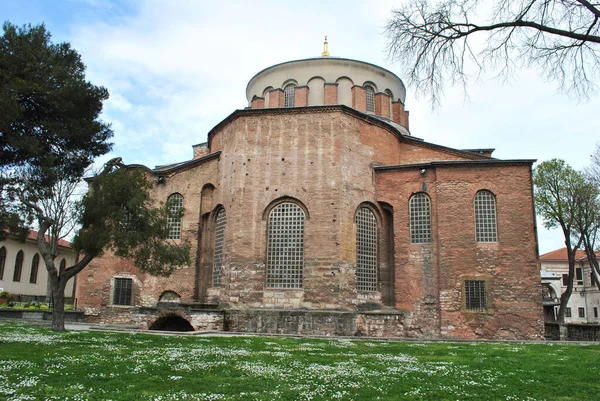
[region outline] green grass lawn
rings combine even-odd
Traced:
[[[0,400],[147,400],[151,401],[184,400],[591,400],[600,399],[600,346],[536,344],[390,342],[367,340],[247,337],[158,336],[142,334],[89,332],[56,333],[34,325],[0,321]]]

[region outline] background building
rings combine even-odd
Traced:
[[[565,318],[565,323],[599,323],[600,293],[596,284],[586,255],[584,251],[578,250],[576,256],[575,275],[573,284],[573,291],[568,303]],[[566,247],[539,256],[540,258],[543,290],[544,298],[544,317],[547,322],[554,322],[558,313],[561,294],[566,291],[569,270],[567,252]]]
[[[21,295],[24,301],[30,301],[34,299],[44,301],[48,293],[48,273],[44,262],[38,250],[36,242],[37,231],[30,231],[24,243],[9,236],[5,241],[0,241],[0,288],[11,293],[15,299],[21,299]],[[57,267],[63,269],[71,266],[76,263],[76,254],[72,249],[69,241],[59,240],[58,244],[59,254],[55,261]],[[74,297],[74,279],[70,279],[65,289],[65,297]]]
[[[390,71],[365,62],[327,56],[278,64],[257,73],[245,89],[249,107],[232,113],[208,133],[208,142],[193,146],[193,160],[149,169],[139,165],[154,182],[153,198],[184,210],[183,217],[169,222],[171,240],[191,242],[194,262],[167,278],[150,277],[137,270],[130,261],[107,254],[93,261],[78,280],[77,296],[90,320],[114,323],[133,323],[152,328],[184,328],[260,332],[448,338],[540,338],[542,321],[531,175],[532,160],[499,160],[491,157],[493,149],[452,149],[411,136],[403,82]]]

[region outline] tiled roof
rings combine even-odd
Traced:
[[[568,259],[567,252],[567,248],[562,248],[540,255],[540,260],[563,260],[567,261]],[[575,260],[582,260],[587,257],[585,251],[581,250],[577,250]],[[600,254],[598,253],[596,254],[600,257]]]
[[[38,231],[30,230],[28,234],[27,239],[35,241],[37,240]],[[68,241],[60,239],[58,241],[58,245],[63,247],[67,247],[70,248],[72,244]],[[47,235],[45,235],[46,242],[50,240],[50,237]]]

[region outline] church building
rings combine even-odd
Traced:
[[[152,169],[138,165],[153,183],[152,194],[156,201],[165,203],[183,215],[169,220],[169,236],[176,243],[190,242],[193,262],[165,279],[141,273],[131,262],[107,253],[78,275],[77,298],[89,321],[134,325],[141,328],[297,334],[455,339],[540,339],[543,327],[536,232],[531,175],[533,160],[503,160],[492,157],[493,149],[453,149],[415,137],[409,127],[409,113],[405,108],[406,89],[400,78],[384,68],[365,62],[328,56],[327,48],[321,57],[285,62],[259,71],[245,88],[249,107],[235,111],[208,132],[208,142],[193,145],[193,159]]]

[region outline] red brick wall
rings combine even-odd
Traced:
[[[252,100],[251,104],[251,108],[264,108],[265,106],[265,99],[261,97],[254,97]]]
[[[352,88],[352,102],[353,108],[362,112],[366,112],[366,91],[363,87],[354,85]]]
[[[331,105],[338,104],[338,84],[336,83],[325,83],[324,86],[324,104],[327,105]]]
[[[373,172],[373,165],[409,164],[421,161],[460,159],[455,155],[427,147],[400,141],[386,130],[338,110],[305,113],[287,109],[241,116],[222,126],[211,140],[212,151],[222,150],[220,158],[169,176],[165,184],[153,186],[156,199],[164,202],[171,193],[178,192],[184,196],[184,238],[190,239],[194,258],[200,244],[203,256],[187,267],[176,271],[171,278],[153,278],[141,274],[127,262],[109,254],[96,260],[78,279],[78,297],[81,306],[94,313],[103,308],[115,319],[126,319],[126,313],[117,318],[115,313],[124,309],[109,307],[110,278],[116,273],[134,274],[140,283],[136,301],[140,305],[153,305],[164,290],[173,290],[184,300],[220,301],[223,307],[276,309],[291,308],[356,310],[358,304],[394,304],[406,318],[394,331],[410,337],[535,338],[541,333],[541,306],[539,302],[539,282],[529,166],[486,166],[429,168],[423,175],[418,169]],[[266,209],[275,201],[284,197],[296,199],[309,211],[305,226],[305,263],[303,288],[290,290],[265,290]],[[356,241],[355,212],[360,205],[372,206],[378,221],[379,292],[359,293],[356,289]],[[476,244],[474,236],[473,197],[479,189],[488,189],[497,195],[499,242],[494,244]],[[433,242],[429,244],[409,244],[408,200],[412,193],[426,191],[432,199]],[[466,276],[491,280],[492,303],[487,313],[464,312],[461,286]],[[223,278],[220,288],[212,288],[211,274],[214,237],[213,221],[215,208],[220,204],[227,214],[223,254]],[[365,332],[380,332],[365,321]]]
[[[308,86],[298,86],[295,88],[294,99],[294,105],[297,107],[303,106],[307,106],[308,104],[308,90],[309,90]]]
[[[390,100],[389,96],[385,93],[376,93],[375,96],[375,114],[381,116],[385,117],[390,118]]]
[[[539,291],[539,273],[529,166],[445,167],[428,169],[423,175],[418,169],[378,172],[376,176],[379,199],[388,202],[394,208],[395,224],[396,304],[398,308],[412,312],[413,329],[428,327],[430,335],[465,338],[539,338],[542,327],[542,321]],[[475,237],[473,201],[476,191],[487,188],[497,196],[498,243],[476,243]],[[432,204],[432,224],[433,242],[429,244],[410,244],[408,209],[410,195],[422,191],[429,194]],[[471,278],[491,280],[491,304],[487,312],[473,312],[464,310],[463,281]]]
[[[270,91],[269,92],[269,107],[271,108],[275,108],[284,107],[284,91],[281,89],[274,89]]]
[[[405,110],[404,105],[399,102],[392,102],[392,120],[405,127],[409,129],[409,112]]]

